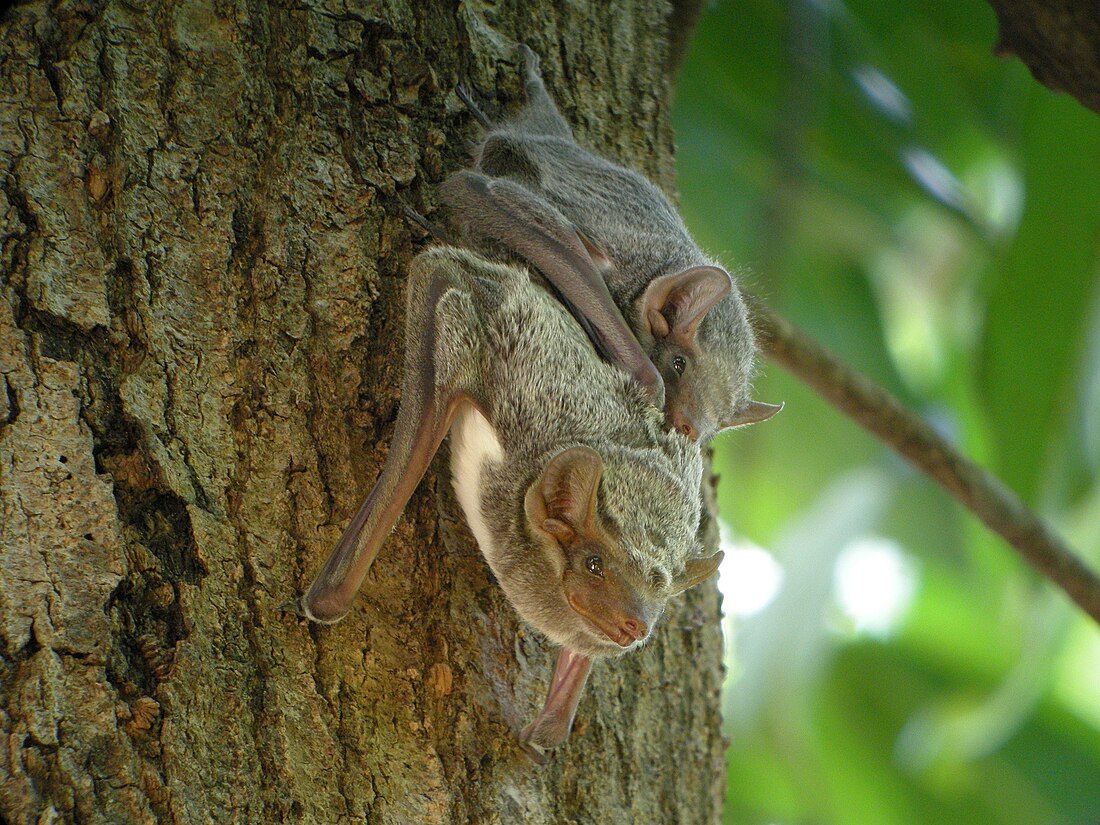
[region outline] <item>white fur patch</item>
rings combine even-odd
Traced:
[[[451,430],[451,465],[452,483],[458,500],[465,514],[468,523],[484,556],[493,558],[493,546],[492,535],[483,515],[481,505],[481,473],[503,462],[503,450],[496,432],[486,418],[475,408],[470,407],[459,414]]]

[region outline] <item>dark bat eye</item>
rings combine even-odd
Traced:
[[[592,555],[585,559],[585,567],[589,573],[602,578],[604,574],[602,562],[602,558],[598,555]]]
[[[677,355],[672,358],[672,369],[679,375],[683,374],[687,366],[686,359],[682,356]]]

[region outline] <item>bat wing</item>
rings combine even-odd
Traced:
[[[288,607],[306,618],[323,623],[334,623],[346,614],[376,555],[418,484],[448,431],[456,413],[466,403],[473,403],[471,394],[463,387],[438,385],[436,321],[440,302],[453,280],[442,269],[415,263],[410,277],[406,332],[406,350],[402,397],[394,433],[382,473],[304,596]]]
[[[663,406],[664,385],[660,375],[636,338],[610,294],[601,273],[586,244],[571,223],[554,207],[519,184],[507,179],[494,179],[469,171],[462,171],[448,178],[442,190],[458,221],[483,236],[503,244],[537,267],[552,285],[563,302],[586,331],[597,349],[605,359],[626,371],[647,389],[658,406]]]

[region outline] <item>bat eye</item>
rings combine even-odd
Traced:
[[[602,558],[598,555],[593,555],[585,558],[585,567],[588,572],[603,579],[604,573],[603,569]]]
[[[682,356],[678,355],[673,357],[672,362],[672,368],[678,375],[682,375],[687,367],[686,359]]]

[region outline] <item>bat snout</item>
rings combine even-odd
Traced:
[[[699,428],[691,416],[688,415],[681,410],[670,411],[667,420],[668,426],[693,441],[698,440],[699,436]]]
[[[668,428],[676,431],[693,441],[697,441],[703,437],[709,437],[710,433],[707,415],[697,402],[693,389],[687,382],[681,382],[670,395],[666,403],[665,421]]]
[[[591,635],[598,636],[601,644],[609,647],[608,641],[623,650],[632,648],[647,639],[664,606],[664,599],[651,599],[646,593],[611,569],[605,569],[603,578],[567,572],[563,582],[566,599],[575,614],[583,621]],[[605,646],[605,655],[610,651]]]
[[[643,640],[648,636],[649,628],[645,622],[635,617],[622,616],[613,621],[592,621],[596,626],[610,639],[621,647],[626,648],[639,641]]]
[[[689,439],[694,440],[698,439],[698,430],[693,423],[685,419],[683,419],[678,421],[674,424],[675,428]]]
[[[649,624],[636,615],[612,608],[605,604],[594,604],[575,593],[567,596],[568,601],[573,610],[583,618],[590,625],[608,639],[621,647],[626,648],[646,638],[649,632]]]
[[[637,618],[631,617],[625,617],[620,619],[618,624],[619,634],[619,638],[614,640],[621,646],[625,647],[637,641],[643,640],[647,637],[649,630],[647,623]]]

